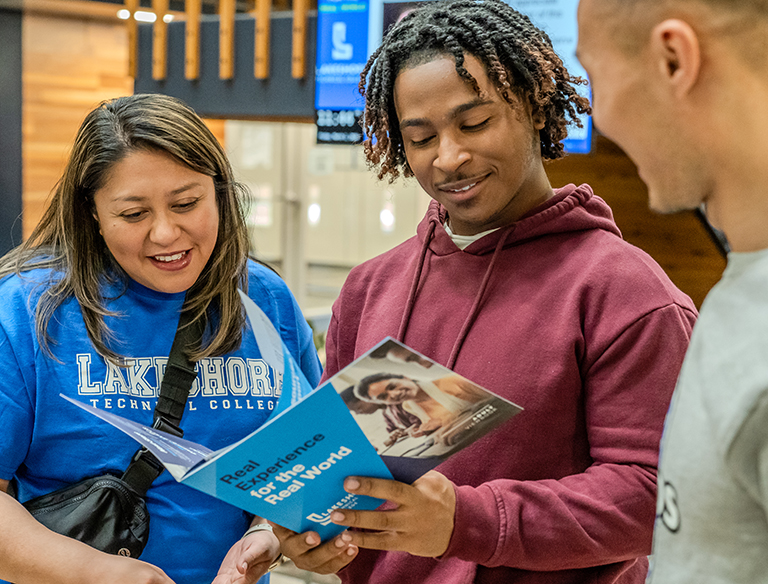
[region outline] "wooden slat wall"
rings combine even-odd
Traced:
[[[102,100],[133,94],[133,79],[128,76],[128,32],[124,23],[108,23],[103,21],[53,17],[27,14],[23,20],[23,236],[27,237],[41,216],[50,194],[63,170],[72,141],[85,115]],[[224,120],[206,120],[219,141],[224,144]]]
[[[134,78],[136,77],[138,66],[138,23],[134,18],[130,18],[126,21],[128,44],[128,75]],[[124,0],[125,7],[132,16],[138,9],[140,4],[139,0]]]
[[[307,12],[309,8],[309,0],[293,0],[292,54],[292,76],[296,79],[302,79],[306,73],[307,50],[306,45]]]
[[[234,50],[235,18],[236,9],[235,0],[219,0],[219,79],[232,79],[234,72],[234,66],[235,54]]]

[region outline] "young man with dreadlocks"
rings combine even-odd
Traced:
[[[394,26],[366,65],[361,84],[365,98],[366,155],[381,177],[414,176],[433,200],[414,238],[353,270],[335,304],[328,336],[326,379],[389,334],[476,383],[523,406],[525,411],[411,484],[360,477],[347,478],[345,489],[389,501],[380,511],[336,510],[331,520],[355,528],[321,545],[316,533],[294,534],[276,527],[284,551],[298,566],[320,572],[339,572],[344,582],[405,584],[504,583],[640,583],[645,577],[654,516],[658,446],[664,417],[696,315],[695,308],[645,253],[623,241],[607,205],[586,185],[551,188],[542,161],[560,157],[568,120],[589,109],[546,35],[508,5],[495,0],[460,0],[424,5]]]

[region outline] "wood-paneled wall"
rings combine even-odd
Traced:
[[[28,236],[44,210],[48,198],[63,170],[72,142],[85,115],[102,100],[133,93],[133,81],[127,74],[127,37],[125,27],[94,20],[82,20],[26,14],[23,23],[23,171],[24,237]]]

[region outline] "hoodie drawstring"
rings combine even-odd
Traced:
[[[499,240],[468,315],[464,322],[450,354],[446,367],[453,369],[462,345],[478,314],[480,307],[497,259],[504,244],[514,229],[514,223],[505,232]],[[406,333],[417,295],[417,291],[429,245],[434,234],[437,222],[431,220],[421,251],[409,292],[408,298],[397,337],[400,342],[404,342],[404,338]]]
[[[490,262],[482,281],[469,314],[466,319],[458,336],[452,350],[447,364],[447,368],[453,370],[459,352],[463,343],[479,312],[480,306],[494,267],[501,250],[509,235],[514,229],[514,224],[510,226],[499,240],[497,244]]]
[[[428,249],[436,227],[436,221],[431,221],[423,243],[419,258],[409,292],[408,298],[405,309],[398,332],[397,339],[402,343],[405,336],[415,302],[416,294]]]

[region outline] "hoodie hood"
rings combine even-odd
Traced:
[[[435,201],[431,201],[426,215],[417,228],[417,236],[423,245],[428,241],[429,251],[437,255],[447,255],[453,253],[466,253],[477,255],[493,253],[503,237],[502,248],[507,248],[544,235],[556,234],[594,229],[601,229],[622,237],[620,232],[613,219],[612,211],[602,199],[594,194],[590,186],[585,184],[578,186],[571,184],[554,190],[554,196],[530,211],[515,223],[501,228],[471,244],[462,251],[454,243],[443,227],[447,216],[445,209]]]
[[[519,221],[490,233],[461,250],[457,247],[443,227],[446,217],[445,209],[434,200],[430,204],[427,214],[416,230],[421,248],[411,281],[406,304],[397,335],[398,340],[404,341],[417,297],[423,269],[429,253],[439,256],[465,253],[478,256],[492,254],[484,275],[477,289],[474,301],[457,337],[446,365],[449,369],[453,368],[464,341],[475,321],[482,306],[486,291],[501,251],[507,248],[547,235],[596,229],[602,229],[621,237],[620,232],[614,222],[612,212],[606,203],[596,196],[588,185],[576,186],[572,184],[555,190],[552,197],[523,216]]]

